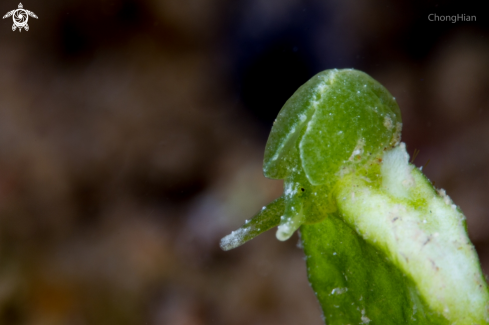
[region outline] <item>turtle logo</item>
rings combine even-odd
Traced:
[[[37,19],[39,17],[32,12],[28,10],[23,9],[23,7],[22,3],[19,3],[18,8],[9,12],[3,16],[3,19],[7,18],[11,16],[13,17],[13,21],[14,23],[12,26],[12,30],[14,31],[18,28],[20,33],[23,27],[27,32],[29,29],[29,27],[27,23],[28,21],[28,16],[30,16]]]

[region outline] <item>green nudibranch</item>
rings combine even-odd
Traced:
[[[462,325],[489,324],[489,293],[476,252],[468,237],[464,215],[443,190],[436,190],[419,169],[409,163],[404,143],[400,142],[402,125],[400,110],[394,98],[385,88],[365,73],[353,69],[339,70],[322,71],[300,87],[284,105],[273,126],[265,150],[264,173],[267,178],[284,179],[284,194],[264,208],[254,217],[240,228],[221,240],[221,246],[225,251],[237,247],[265,231],[278,226],[276,235],[279,240],[286,240],[299,228],[307,263],[309,279],[323,310],[325,320],[329,324],[450,324]]]

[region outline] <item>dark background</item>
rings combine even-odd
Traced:
[[[444,188],[466,214],[470,235],[477,249],[485,272],[489,270],[489,13],[467,2],[403,1],[248,0],[34,1],[23,2],[24,8],[33,11],[40,19],[29,18],[30,31],[12,32],[12,17],[0,23],[0,324],[148,325],[251,324],[321,324],[320,309],[307,282],[302,252],[296,247],[297,236],[284,243],[276,241],[272,231],[233,251],[222,252],[217,242],[282,192],[282,182],[264,179],[262,172],[263,151],[273,119],[294,90],[317,72],[331,68],[355,68],[365,71],[386,86],[399,102],[404,120],[403,138],[410,153],[420,150],[415,162],[439,188]],[[428,22],[429,13],[476,15],[477,22]],[[17,8],[17,1],[1,1],[0,15]]]

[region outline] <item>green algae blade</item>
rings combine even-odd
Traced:
[[[355,324],[385,325],[392,324],[450,324],[446,319],[431,310],[420,296],[412,279],[406,276],[391,263],[382,252],[367,242],[337,216],[333,214],[320,223],[301,226],[301,238],[305,253],[309,280],[314,291],[321,305],[326,324],[332,325]]]
[[[301,227],[303,245],[306,253],[309,278],[321,304],[328,324],[366,323],[377,324],[435,324],[478,325],[489,324],[489,292],[474,248],[466,232],[465,218],[460,210],[442,190],[436,191],[420,171],[409,163],[404,143],[384,154],[382,163],[377,170],[369,174],[367,169],[360,169],[345,176],[336,184],[335,195],[339,211],[318,223]]]

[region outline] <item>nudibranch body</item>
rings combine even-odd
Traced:
[[[328,70],[317,74],[296,91],[278,114],[266,146],[264,162],[264,173],[267,178],[284,179],[284,193],[236,231],[221,239],[221,247],[226,250],[237,247],[267,230],[278,226],[277,239],[286,240],[301,226],[301,240],[306,256],[309,279],[329,324],[413,324],[474,325],[489,324],[489,291],[474,248],[468,237],[464,214],[442,190],[436,190],[420,170],[411,164],[404,144],[400,142],[402,124],[399,108],[391,94],[381,85],[363,72],[351,70]]]
[[[339,70],[335,69],[321,72],[313,77],[296,91],[279,112],[272,129],[266,146],[264,158],[264,173],[266,177],[274,179],[284,179],[283,212],[280,217],[277,239],[286,241],[303,223],[313,223],[322,220],[328,213],[336,210],[336,205],[331,193],[338,178],[352,168],[381,157],[383,151],[398,144],[402,127],[400,110],[392,95],[381,85],[365,73],[353,69]],[[224,242],[243,243],[250,238],[244,235],[243,240],[229,236]],[[254,231],[250,225],[242,230],[240,234],[249,234]],[[303,213],[306,205],[308,213]],[[261,226],[260,232],[266,230]],[[228,245],[222,246],[232,248]]]

